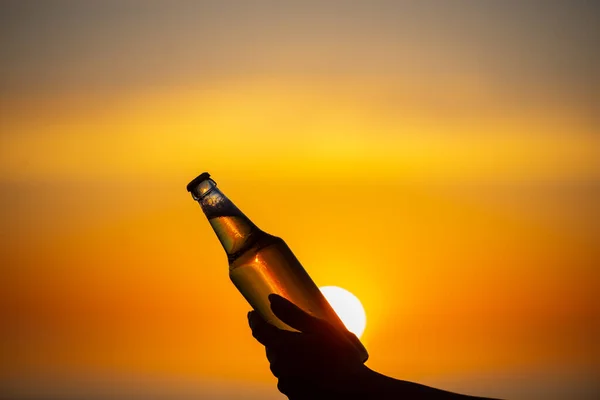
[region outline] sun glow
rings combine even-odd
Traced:
[[[350,292],[342,288],[335,286],[325,286],[320,288],[321,291],[338,315],[348,330],[354,333],[357,337],[361,338],[366,326],[366,314],[363,306],[358,298]]]

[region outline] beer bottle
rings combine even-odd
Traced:
[[[226,253],[228,258],[230,279],[254,309],[268,322],[281,329],[294,330],[276,317],[271,311],[268,295],[272,293],[282,296],[312,315],[326,320],[334,326],[345,330],[342,322],[285,242],[280,238],[269,234],[261,230],[247,217],[218,189],[215,181],[205,172],[194,179],[187,185],[187,189],[195,200],[199,202],[202,209]],[[368,357],[368,353],[360,341],[356,340],[356,345],[361,352],[364,362]]]

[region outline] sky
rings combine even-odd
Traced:
[[[226,258],[200,209],[184,188],[198,173],[209,171],[222,189],[257,225],[287,241],[318,285],[338,285],[357,295],[366,309],[367,327],[362,339],[371,354],[367,366],[390,376],[471,394],[520,399],[597,398],[600,353],[594,339],[600,335],[598,215],[600,173],[599,82],[600,8],[591,1],[505,1],[168,1],[5,1],[0,4],[0,351],[0,394],[15,398],[90,397],[240,398],[280,399],[262,349],[250,335],[245,316],[249,307],[228,279]]]

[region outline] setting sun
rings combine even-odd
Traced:
[[[350,292],[342,288],[335,286],[325,286],[320,288],[321,291],[338,315],[348,330],[350,331],[360,338],[365,330],[366,324],[366,314],[363,306],[358,298]]]
[[[256,226],[285,243],[285,259],[318,296],[318,285],[345,325],[368,347],[368,368],[389,377],[480,397],[535,400],[600,398],[600,267],[600,161],[599,1],[255,1],[112,1],[0,1],[0,398],[45,400],[65,398],[132,399],[282,400],[263,347],[254,339],[245,314],[253,308],[228,277],[229,261],[214,228],[228,230],[227,246],[241,251],[240,237],[249,233],[226,218],[209,221],[184,187],[198,173],[209,170],[223,192]],[[279,293],[318,318],[323,302],[290,287],[298,282],[285,274],[287,280],[260,286],[265,293]],[[235,271],[271,278],[262,254],[276,249],[266,246],[247,258],[254,267]],[[259,305],[271,316],[266,294]]]

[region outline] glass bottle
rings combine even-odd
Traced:
[[[268,322],[282,329],[294,330],[276,317],[271,311],[268,295],[272,293],[279,294],[309,313],[345,330],[344,325],[318,288],[284,241],[280,238],[266,233],[259,228],[234,205],[219,189],[208,173],[203,173],[189,183],[187,189],[195,200],[199,202],[202,209],[225,251],[228,258],[230,279],[254,309]],[[362,353],[364,362],[368,357],[368,353],[360,341],[356,340],[356,345]]]

